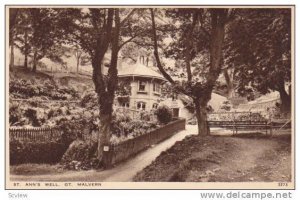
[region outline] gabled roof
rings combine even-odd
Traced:
[[[138,77],[144,77],[158,79],[166,81],[164,77],[161,74],[154,70],[149,67],[147,67],[144,65],[140,63],[138,63],[131,65],[126,63],[122,63],[122,67],[119,67],[118,77],[133,77],[131,76]]]

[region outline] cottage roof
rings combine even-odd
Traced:
[[[133,77],[131,76],[138,77],[142,77],[153,78],[163,80],[165,81],[165,79],[161,74],[154,70],[149,67],[147,67],[144,65],[140,63],[138,63],[131,65],[126,63],[122,63],[122,67],[120,67],[118,74],[119,77]]]

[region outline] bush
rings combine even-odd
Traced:
[[[37,117],[37,110],[35,109],[29,108],[25,111],[24,116],[26,117],[31,121],[33,126],[37,127],[41,125]]]
[[[22,115],[21,111],[18,104],[16,104],[12,102],[10,102],[9,105],[9,121],[10,125],[14,124],[21,121]]]
[[[85,128],[89,128],[91,132],[92,126],[92,122],[88,119],[72,120],[62,119],[62,120],[58,122],[58,126],[63,133],[60,142],[65,144],[68,145],[78,138],[82,138],[83,134],[84,134],[83,131]]]
[[[66,150],[67,150],[68,146],[62,143],[54,142],[55,141],[47,142],[24,142],[16,140],[12,140],[14,141],[10,141],[9,147],[10,155],[10,164],[12,165],[26,163],[47,163],[51,164],[58,163],[61,159]]]
[[[89,108],[98,107],[98,98],[96,93],[94,92],[90,92],[86,94],[82,97],[82,98],[80,102],[80,106],[85,108]]]
[[[10,80],[9,85],[10,96],[14,97],[15,98],[26,98],[39,97],[37,96],[44,97],[49,97],[49,99],[56,100],[61,100],[76,99],[80,98],[78,92],[73,88],[59,86],[61,87],[59,87],[49,80],[45,80],[44,82],[38,82],[34,80],[27,80],[21,79],[19,80]]]
[[[142,111],[140,114],[140,116],[141,120],[146,121],[150,121],[151,119],[151,114],[150,113],[146,111]]]
[[[172,111],[169,107],[165,106],[161,106],[155,111],[155,115],[156,115],[159,122],[165,124],[169,123],[172,119]]]
[[[93,168],[94,168],[98,165],[97,158],[95,157],[95,153],[97,149],[97,144],[96,142],[91,144],[81,140],[76,140],[71,143],[71,144],[68,149],[63,156],[60,163],[65,169],[78,170],[85,170]]]
[[[156,121],[142,120],[131,119],[131,117],[125,113],[114,113],[113,115],[112,124],[111,129],[112,127],[112,134],[117,141],[114,142],[118,142],[126,140],[126,137],[129,138],[138,136],[149,132],[154,129],[158,127],[158,125]]]
[[[229,101],[223,101],[223,102],[220,108],[223,110],[228,111],[230,111],[232,107]]]

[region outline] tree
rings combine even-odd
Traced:
[[[28,59],[30,52],[29,41],[28,35],[29,35],[31,30],[31,26],[30,22],[28,9],[19,8],[17,9],[18,13],[18,14],[15,20],[16,22],[15,26],[14,27],[15,31],[14,36],[14,45],[20,50],[23,55],[24,53],[24,67],[27,68],[28,66]]]
[[[9,36],[10,54],[10,69],[12,69],[14,65],[14,48],[15,42],[16,28],[18,13],[18,9],[12,8],[10,8],[9,11]]]
[[[151,8],[152,30],[152,34],[154,50],[154,55],[156,60],[157,66],[162,74],[173,86],[177,91],[191,97],[195,106],[198,125],[198,135],[209,135],[209,128],[207,122],[207,104],[210,99],[216,81],[221,73],[222,59],[222,51],[226,24],[234,17],[234,11],[226,9],[180,9],[170,10],[169,14],[181,24],[177,30],[179,31],[177,42],[173,46],[171,54],[183,60],[184,65],[187,75],[187,80],[183,82],[174,81],[172,77],[168,74],[160,60],[158,45],[157,33],[155,19],[155,11]],[[196,69],[192,71],[192,64],[196,65]],[[196,61],[196,63],[192,63],[192,61]],[[203,63],[207,62],[204,66]]]
[[[24,66],[27,67],[28,63],[28,56],[32,57],[32,61],[33,65],[32,71],[36,71],[36,68],[40,60],[45,57],[57,62],[63,63],[61,62],[63,61],[59,58],[62,54],[61,50],[57,52],[66,40],[64,29],[65,24],[69,24],[69,19],[60,9],[48,8],[16,8],[18,14],[15,18],[15,22],[13,28],[10,28],[14,30],[14,34],[10,34],[10,41],[14,41],[11,49],[14,45],[18,47],[24,55]]]
[[[290,9],[265,9],[253,10],[246,9],[239,12],[238,19],[233,25],[238,32],[231,31],[228,35],[228,39],[231,42],[226,51],[228,55],[228,62],[235,66],[235,77],[238,81],[238,91],[241,95],[245,95],[254,90],[259,92],[265,94],[271,91],[277,91],[279,92],[282,104],[281,105],[282,111],[290,111],[291,101],[291,94],[288,94],[285,88],[286,83],[291,83],[291,13]]]
[[[122,9],[124,10],[109,8],[89,8],[88,10],[74,9],[72,14],[68,14],[73,20],[72,24],[70,24],[68,28],[69,38],[72,44],[76,43],[90,57],[93,69],[93,74],[92,78],[95,86],[95,90],[98,96],[99,112],[99,117],[100,119],[97,152],[96,152],[99,165],[106,167],[109,163],[109,158],[103,148],[110,145],[111,129],[111,124],[114,98],[118,83],[117,71],[118,55],[121,48],[126,44],[132,41],[137,36],[126,33],[130,35],[124,38],[123,38],[125,30],[129,24],[128,21],[134,13],[136,9]],[[109,55],[110,59],[107,72],[104,67],[104,59]],[[123,18],[121,21],[121,13]]]

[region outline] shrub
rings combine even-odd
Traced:
[[[156,115],[159,122],[165,124],[169,123],[172,119],[172,111],[169,107],[165,106],[161,106],[155,111],[155,115]]]
[[[18,104],[10,103],[9,106],[9,122],[10,124],[14,124],[18,122],[20,122],[21,118],[22,118],[22,114]]]
[[[94,92],[89,92],[83,96],[80,102],[80,106],[86,108],[90,108],[97,107],[98,105],[98,98],[96,93]]]
[[[61,87],[63,86],[58,87],[54,82],[49,80],[44,82],[39,82],[32,80],[25,80],[21,79],[19,80],[10,80],[9,85],[10,96],[14,97],[15,98],[30,98],[39,96],[43,96],[48,97],[53,100],[61,100],[74,99],[78,99],[79,95],[77,91],[73,88],[65,87]]]
[[[59,162],[64,154],[68,147],[68,145],[67,145],[53,141],[47,142],[24,142],[16,140],[12,140],[9,145],[10,157],[10,164],[12,165],[26,163],[51,163],[51,164]]]
[[[151,119],[151,114],[150,113],[146,111],[142,111],[140,114],[141,120],[148,121],[152,120]]]
[[[36,127],[41,125],[37,117],[37,110],[35,109],[29,108],[25,111],[24,116],[26,117],[31,121],[33,126],[37,126]]]
[[[142,120],[131,119],[131,117],[125,113],[115,113],[114,112],[111,129],[112,127],[112,133],[115,137],[120,137],[120,141],[122,141],[126,139],[125,137],[129,137],[127,138],[133,137],[144,134],[149,132],[155,128],[157,128],[158,125],[156,121]]]
[[[97,158],[95,157],[95,153],[97,149],[97,144],[96,142],[92,143],[91,144],[81,140],[76,140],[71,143],[71,144],[68,149],[63,156],[60,163],[64,168],[74,170],[85,170],[93,168],[94,168],[98,165]]]
[[[84,128],[88,127],[91,128],[92,124],[92,122],[88,120],[84,119],[76,120],[67,120],[65,118],[58,122],[58,126],[63,133],[62,136],[60,143],[61,142],[68,145],[78,138],[80,138],[83,136],[83,132]]]
[[[223,102],[220,108],[223,110],[228,111],[230,111],[232,107],[229,101],[223,101]]]

